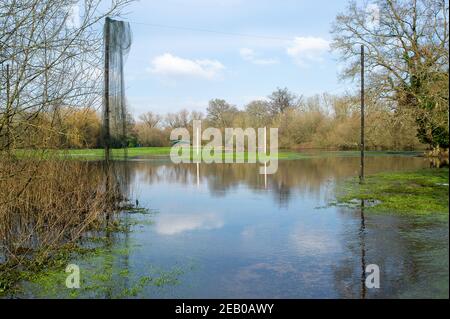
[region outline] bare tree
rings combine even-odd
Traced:
[[[359,72],[359,49],[361,44],[366,47],[366,61],[368,90],[380,96],[395,101],[394,108],[410,108],[418,125],[418,136],[424,142],[434,146],[439,145],[448,148],[448,80],[449,58],[449,31],[448,23],[449,5],[447,0],[380,0],[370,6],[366,0],[361,6],[354,1],[350,2],[346,12],[338,15],[332,27],[333,40],[332,47],[341,54],[341,59],[347,66],[342,74],[343,78],[356,78]]]
[[[162,119],[161,115],[151,112],[147,112],[143,114],[138,118],[149,128],[156,128],[161,123]]]
[[[231,127],[233,123],[235,117],[238,112],[238,110],[235,106],[228,103],[222,99],[216,99],[209,101],[209,104],[207,108],[207,118],[210,125],[218,128],[222,128]]]
[[[264,127],[269,125],[271,121],[270,106],[268,102],[260,100],[256,100],[251,102],[247,105],[245,110],[249,118],[249,121],[253,127]]]
[[[272,115],[277,115],[283,113],[289,109],[293,109],[297,108],[301,105],[302,101],[302,97],[292,93],[286,88],[282,89],[278,87],[276,91],[275,91],[268,97],[269,101],[269,105]]]
[[[99,106],[101,99],[101,82],[102,41],[102,21],[107,16],[117,16],[131,0],[113,0],[109,8],[101,13],[99,0],[76,1],[72,0],[5,0],[0,3],[0,62],[3,71],[0,78],[0,150],[13,147],[40,148],[48,147],[52,136],[60,134],[53,125],[60,115],[58,111],[60,107],[84,107]],[[26,140],[30,136],[39,133],[43,137],[39,140]],[[48,122],[46,126],[41,125],[44,118]],[[7,95],[4,87],[10,87]],[[9,66],[9,72],[5,72],[6,66]],[[4,139],[7,132],[10,138]]]
[[[204,118],[204,114],[202,112],[196,111],[192,111],[190,115],[190,120],[191,122],[195,120],[203,120]]]
[[[80,117],[74,117],[74,110],[99,107],[101,102],[103,45],[102,29],[105,16],[118,16],[130,0],[111,0],[109,8],[105,8],[104,2],[100,0],[1,0],[0,5],[0,183],[0,248],[7,261],[13,261],[13,268],[17,268],[23,260],[28,262],[22,265],[25,270],[32,256],[40,256],[40,262],[51,255],[51,251],[61,245],[76,241],[86,229],[90,229],[100,221],[105,212],[114,212],[119,192],[113,187],[105,188],[103,170],[97,172],[82,162],[65,161],[60,157],[55,161],[34,153],[26,160],[15,160],[17,148],[45,151],[50,148],[61,146],[59,137],[78,143],[78,128],[84,132],[100,130],[99,126],[82,127]],[[25,247],[25,253],[15,253],[15,247]],[[113,176],[108,175],[108,181],[113,181]]]
[[[188,127],[190,122],[189,115],[189,111],[185,109],[182,110],[176,113],[168,113],[165,118],[165,123],[166,127],[173,129],[176,128],[186,128]]]

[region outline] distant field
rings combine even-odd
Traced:
[[[329,157],[356,157],[360,156],[360,151],[298,151],[280,150],[278,154],[278,159],[283,160],[290,160],[310,158]],[[136,148],[127,148],[127,156],[132,158],[141,157],[147,158],[168,157],[170,154],[171,147],[136,147]],[[103,158],[104,154],[104,149],[76,149],[72,150],[61,150],[57,153],[62,156],[65,155],[75,159],[94,160]],[[366,151],[366,156],[418,156],[423,152],[413,151]],[[226,153],[221,156],[224,158],[228,158],[232,156],[236,158],[248,158],[249,152],[243,153]],[[125,153],[123,149],[112,149],[112,157],[116,159],[123,159]]]
[[[128,157],[149,156],[170,156],[170,147],[136,147],[134,148],[129,148],[126,150]],[[80,158],[102,158],[104,155],[104,149],[75,149],[69,150],[60,151],[61,154],[66,154],[73,157]],[[113,157],[115,158],[124,156],[124,149],[112,149],[111,152]]]

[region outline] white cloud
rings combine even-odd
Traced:
[[[279,61],[276,59],[267,59],[259,58],[257,54],[251,49],[247,48],[242,48],[239,53],[243,59],[252,63],[260,65],[266,65],[277,64]]]
[[[206,59],[202,60],[193,60],[181,58],[168,53],[164,54],[156,57],[151,61],[152,67],[148,69],[150,72],[165,76],[193,76],[208,79],[212,79],[218,76],[225,68],[223,64],[216,60],[210,60]]]
[[[291,46],[287,48],[287,54],[295,60],[298,65],[303,66],[307,66],[311,63],[317,63],[323,62],[323,54],[329,50],[330,45],[329,41],[319,37],[296,37],[293,42]]]

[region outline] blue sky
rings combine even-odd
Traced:
[[[249,101],[267,96],[278,87],[287,87],[296,94],[310,95],[327,91],[336,93],[351,85],[338,82],[338,58],[329,51],[330,26],[336,15],[345,9],[347,0],[298,0],[294,1],[256,0],[176,0],[154,1],[142,0],[131,5],[123,19],[130,22],[133,33],[133,44],[125,67],[127,95],[132,113],[136,116],[147,111],[162,113],[175,112],[183,109],[205,111],[209,100],[215,98],[222,98],[242,108]],[[189,30],[198,29],[255,36],[244,36]],[[162,27],[157,25],[180,27],[176,28]]]

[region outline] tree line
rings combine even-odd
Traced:
[[[170,146],[170,130],[181,127],[192,130],[193,120],[202,120],[202,128],[213,127],[223,130],[229,127],[249,128],[274,127],[279,128],[279,144],[282,149],[306,149],[311,148],[349,150],[359,148],[360,112],[359,96],[350,94],[332,95],[327,93],[306,97],[292,93],[286,88],[278,88],[265,99],[251,101],[240,108],[222,99],[211,99],[204,112],[183,110],[173,113],[161,114],[151,111],[143,113],[136,120],[129,114],[127,124],[128,147],[153,147]],[[413,116],[407,112],[392,111],[390,104],[369,95],[367,101],[366,124],[367,148],[377,150],[404,150],[423,149],[427,146],[417,137],[418,127]],[[49,140],[49,144],[57,148],[95,148],[102,147],[101,117],[93,108],[77,109],[67,107],[58,109],[59,115],[48,112],[35,119],[37,127],[41,128],[47,126],[49,131],[52,124],[55,132]],[[30,138],[42,139],[37,131],[30,134]],[[120,146],[122,141],[117,141],[116,146]],[[50,122],[54,118],[59,120]]]
[[[255,100],[240,108],[222,99],[210,100],[205,113],[193,111],[182,110],[176,113],[158,114],[150,111],[141,115],[136,123],[132,126],[134,139],[139,146],[170,146],[169,136],[172,129],[179,127],[185,127],[192,130],[192,120],[202,120],[202,127],[215,127],[223,130],[228,127],[252,128],[269,127],[279,128],[279,147],[286,149],[304,149],[311,148],[349,150],[359,148],[360,120],[360,110],[359,97],[351,94],[333,95],[327,93],[306,97],[292,93],[286,88],[279,88],[263,100]],[[367,145],[368,149],[384,150],[388,149],[399,150],[423,149],[427,146],[422,144],[417,135],[417,125],[412,116],[406,112],[393,112],[389,104],[369,96],[366,115],[367,129]]]

